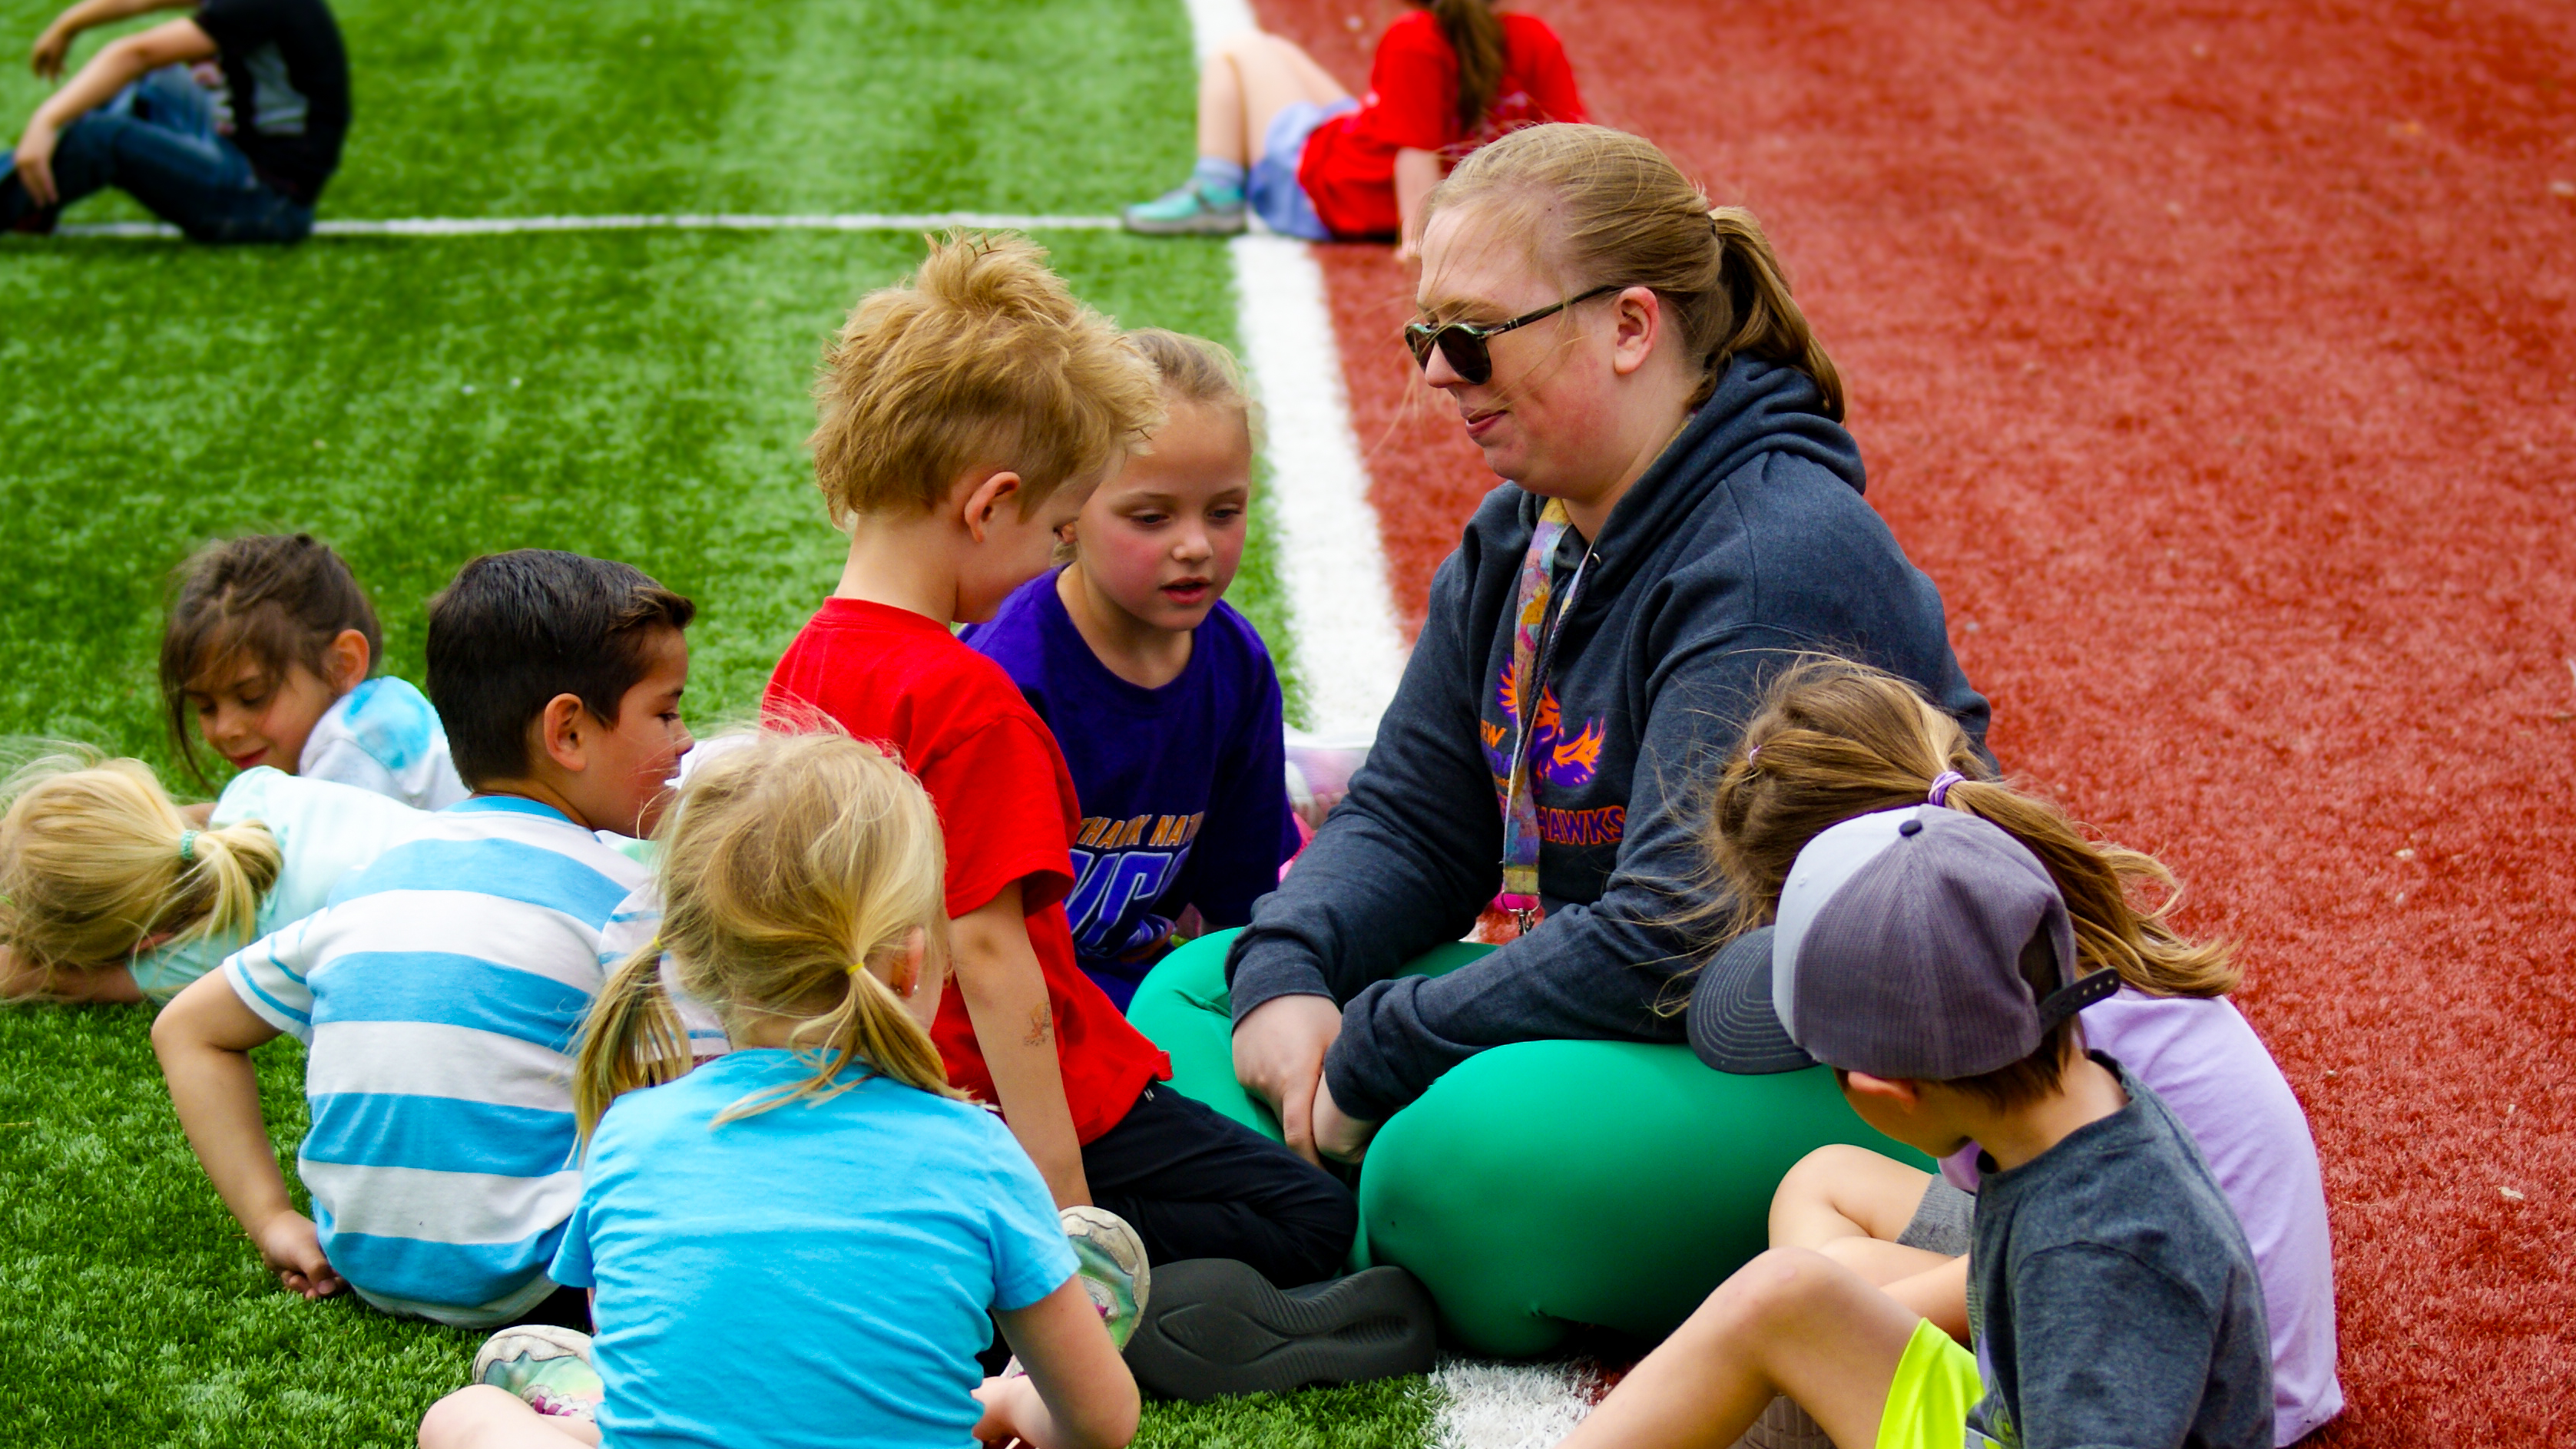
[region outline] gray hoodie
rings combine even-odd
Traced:
[[[1799,652],[1834,651],[1910,678],[1983,741],[1989,706],[1964,678],[1949,647],[1939,595],[1862,498],[1863,468],[1852,436],[1822,414],[1816,385],[1799,370],[1738,356],[1682,433],[1611,512],[1560,635],[1532,734],[1531,761],[1543,838],[1539,879],[1547,918],[1526,936],[1442,978],[1396,975],[1409,960],[1466,932],[1499,889],[1502,834],[1498,790],[1516,724],[1506,690],[1518,577],[1543,501],[1508,482],[1488,494],[1433,581],[1424,629],[1363,769],[1278,891],[1262,899],[1227,960],[1234,1020],[1279,995],[1320,994],[1345,1004],[1342,1031],[1325,1062],[1336,1104],[1362,1120],[1380,1120],[1412,1101],[1451,1067],[1484,1049],[1530,1039],[1681,1040],[1682,1016],[1657,1011],[1671,977],[1691,963],[1695,933],[1675,918],[1704,899],[1695,807],[1774,674]],[[1568,529],[1555,562],[1559,601],[1585,543]]]

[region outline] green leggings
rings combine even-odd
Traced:
[[[1729,1274],[1767,1245],[1768,1202],[1786,1170],[1817,1146],[1851,1142],[1928,1167],[1929,1161],[1872,1130],[1851,1111],[1826,1068],[1763,1077],[1722,1074],[1702,1066],[1685,1046],[1557,1040],[1517,1043],[1472,1056],[1380,1128],[1357,1185],[1362,1224],[1357,1262],[1401,1264],[1427,1285],[1451,1334],[1472,1352],[1507,1357],[1542,1354],[1577,1324],[1600,1325],[1655,1340],[1669,1333]],[[1230,930],[1179,948],[1138,987],[1129,1019],[1172,1057],[1176,1088],[1276,1139],[1276,1117],[1235,1081],[1224,962]],[[1454,943],[1425,954],[1407,971],[1435,976],[1475,960],[1491,947]]]

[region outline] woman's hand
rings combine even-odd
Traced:
[[[1280,1121],[1286,1145],[1311,1162],[1318,1162],[1313,1114],[1325,1053],[1339,1033],[1342,1013],[1328,997],[1301,994],[1276,997],[1258,1007],[1234,1029],[1231,1051],[1238,1082],[1270,1104]]]
[[[338,1294],[346,1284],[332,1269],[318,1242],[318,1232],[312,1221],[299,1213],[285,1210],[263,1221],[253,1236],[265,1264],[276,1273],[283,1287],[310,1300]]]
[[[1348,1117],[1334,1100],[1328,1082],[1319,1077],[1313,1105],[1313,1132],[1315,1145],[1323,1155],[1354,1164],[1361,1160],[1379,1124]]]
[[[1045,1411],[1032,1382],[1024,1375],[986,1378],[972,1393],[984,1410],[973,1431],[974,1437],[981,1443],[998,1446],[1023,1445],[1022,1426],[1036,1419],[1042,1421]]]

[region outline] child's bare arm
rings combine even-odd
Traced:
[[[1047,1297],[1023,1309],[996,1312],[1002,1332],[1026,1370],[1027,1378],[989,1380],[976,1395],[986,1406],[985,1420],[975,1430],[978,1440],[1020,1438],[1036,1449],[1121,1449],[1136,1433],[1140,1409],[1134,1381],[1078,1280],[1070,1279]]]
[[[243,1004],[223,971],[201,978],[179,994],[155,1021],[152,1035],[181,1125],[219,1195],[288,1289],[313,1299],[338,1292],[343,1285],[320,1249],[313,1223],[294,1209],[261,1114],[256,1076],[247,1052],[280,1034]]]
[[[70,43],[83,31],[155,10],[194,8],[198,0],[82,0],[64,10],[44,31],[31,49],[31,65],[36,74],[49,81],[57,79]]]
[[[1413,261],[1418,255],[1424,200],[1443,178],[1444,166],[1438,153],[1409,148],[1399,149],[1395,162],[1393,179],[1400,219],[1399,235],[1396,259],[1400,262]]]
[[[1042,1173],[1059,1208],[1090,1203],[1079,1146],[1066,1096],[1045,980],[1028,936],[1019,882],[1012,882],[984,906],[950,923],[954,976],[1009,1127]]]

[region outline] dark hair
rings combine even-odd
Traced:
[[[1503,29],[1488,0],[1416,0],[1428,9],[1454,52],[1457,60],[1457,90],[1456,113],[1461,132],[1471,140],[1479,133],[1485,114],[1497,100],[1506,56]]]
[[[187,723],[187,690],[234,656],[246,654],[273,685],[294,665],[324,675],[330,644],[342,631],[357,630],[368,641],[370,673],[381,663],[382,637],[375,610],[344,561],[328,546],[303,533],[292,535],[254,535],[212,543],[197,551],[177,570],[158,664],[167,723],[183,763],[201,784],[208,782]]]
[[[614,726],[622,698],[644,675],[652,629],[684,629],[694,616],[694,604],[627,564],[553,550],[526,549],[472,559],[428,606],[427,691],[444,724],[457,773],[472,788],[488,780],[522,778],[529,768],[528,728],[555,696],[572,693],[595,718]]]
[[[2082,1046],[2078,1016],[2072,1013],[2047,1030],[2034,1052],[2018,1061],[1976,1076],[1950,1080],[1943,1085],[1978,1098],[1997,1111],[2011,1111],[2034,1103],[2057,1091],[2067,1062]],[[2043,1000],[2064,984],[2047,924],[2043,923],[2020,950],[2019,973],[2036,1001]]]

